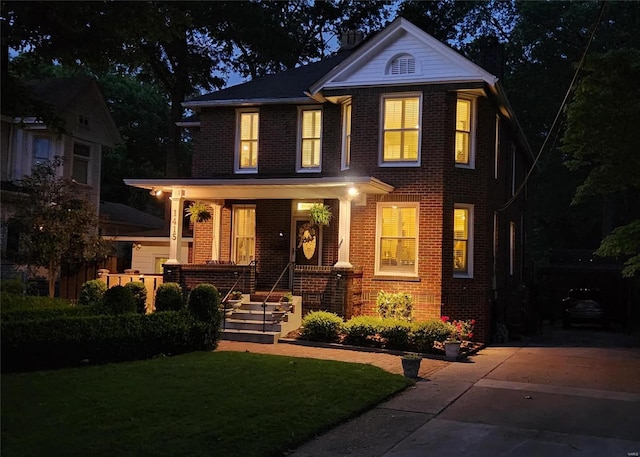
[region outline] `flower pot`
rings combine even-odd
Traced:
[[[403,372],[405,377],[412,378],[417,378],[422,358],[414,358],[402,357],[401,361],[402,361]]]
[[[449,342],[445,342],[444,344],[446,357],[453,358],[459,357],[461,342],[457,341],[451,341]]]

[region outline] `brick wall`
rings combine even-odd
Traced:
[[[236,285],[234,290],[240,290],[244,293],[251,293],[255,291],[255,269],[251,266],[229,265],[210,265],[188,264],[176,265],[164,264],[163,282],[176,282],[181,285],[184,294],[187,295],[189,291],[199,284],[204,283],[212,284],[223,294],[230,290],[238,278],[242,278]]]

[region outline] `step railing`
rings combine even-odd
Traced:
[[[224,305],[227,301],[229,296],[235,289],[237,285],[243,278],[246,272],[251,270],[243,270],[234,283],[230,289],[226,293],[221,301],[221,304],[223,308],[223,329],[226,329],[226,317],[227,313],[226,309]],[[250,269],[255,269],[256,265],[256,259],[249,262]]]
[[[280,282],[285,273],[289,270],[294,263],[293,261],[290,261],[283,270],[269,292],[266,296],[262,302],[263,314],[263,334],[266,330],[266,303],[273,292],[277,286]]]

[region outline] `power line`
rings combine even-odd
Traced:
[[[589,39],[575,72],[571,82],[566,92],[562,102],[558,110],[554,120],[534,161],[522,183],[512,197],[506,202],[504,206],[496,210],[499,212],[506,210],[515,201],[526,185],[529,178],[533,172],[552,133],[556,125],[560,118],[579,73],[582,68],[591,44],[601,21],[604,13],[606,2],[602,0],[598,19],[592,31]]]

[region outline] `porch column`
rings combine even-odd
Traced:
[[[173,189],[172,194],[170,198],[171,202],[171,215],[170,232],[169,236],[170,240],[169,245],[169,258],[166,263],[169,264],[179,264],[181,257],[182,234],[183,228],[183,219],[184,193],[184,189]]]
[[[211,211],[212,219],[212,246],[211,259],[215,261],[220,260],[220,248],[221,216],[221,205],[217,203],[211,203],[212,213]]]
[[[333,266],[340,268],[351,268],[352,266],[349,260],[350,244],[351,207],[351,198],[345,197],[339,199],[339,218],[338,249],[338,262]]]

